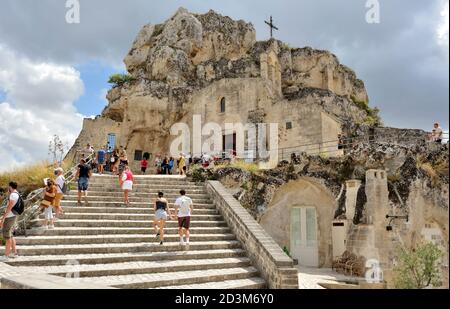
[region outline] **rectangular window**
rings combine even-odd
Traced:
[[[292,122],[287,122],[286,124],[286,128],[287,130],[291,130],[293,126],[292,127]]]
[[[141,161],[143,158],[143,151],[139,150],[135,150],[134,159],[136,161]]]

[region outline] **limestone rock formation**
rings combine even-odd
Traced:
[[[250,122],[256,110],[264,116],[260,120],[267,123],[278,122],[280,128],[281,147],[289,147],[304,143],[321,142],[336,138],[338,133],[365,122],[369,114],[361,105],[367,106],[368,98],[363,82],[357,78],[354,72],[340,64],[336,56],[326,51],[315,50],[309,47],[293,49],[280,41],[274,40],[257,42],[254,26],[244,21],[236,21],[212,11],[202,14],[195,14],[181,8],[163,24],[143,26],[124,61],[132,80],[115,86],[107,94],[108,104],[100,116],[93,120],[86,119],[81,133],[68,157],[73,160],[77,148],[88,142],[97,147],[106,144],[106,135],[116,134],[117,143],[126,147],[131,155],[136,149],[153,153],[168,153],[170,144],[174,137],[170,135],[170,128],[174,123],[181,122],[192,124],[192,115],[201,114],[204,122]],[[222,114],[218,106],[222,100],[226,100],[227,112]],[[293,130],[285,130],[285,122],[293,123]]]
[[[201,66],[197,69],[198,65],[209,61],[230,60],[236,60],[244,57],[254,44],[256,40],[256,34],[253,26],[242,21],[234,21],[227,17],[223,17],[212,11],[204,15],[197,15],[189,13],[186,9],[180,8],[175,15],[164,24],[154,25],[145,25],[138,35],[129,53],[125,59],[126,68],[134,77],[165,81],[172,85],[179,85],[194,77],[198,70],[202,70]]]

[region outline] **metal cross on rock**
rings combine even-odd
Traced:
[[[272,16],[270,16],[270,20],[269,22],[267,21],[264,22],[270,27],[270,37],[273,38],[273,30],[280,30],[274,25]]]

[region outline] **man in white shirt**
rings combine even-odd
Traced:
[[[178,212],[178,222],[180,241],[180,245],[189,245],[189,240],[190,234],[189,230],[190,226],[190,220],[193,210],[193,204],[192,199],[186,196],[185,190],[180,191],[181,196],[175,200],[175,208]],[[186,236],[184,241],[183,236]]]
[[[17,258],[16,242],[13,236],[13,232],[14,226],[16,222],[17,217],[12,211],[13,208],[19,200],[19,194],[17,191],[18,184],[14,182],[10,182],[8,190],[10,194],[9,197],[9,201],[5,212],[1,220],[0,225],[2,229],[2,235],[5,242],[5,256],[1,260],[5,261],[11,258]],[[10,256],[11,251],[14,253]]]
[[[56,168],[55,171],[56,180],[55,181],[57,187],[57,191],[56,196],[54,202],[54,206],[53,204],[56,214],[57,219],[62,213],[63,213],[61,205],[61,201],[64,195],[63,189],[66,181],[63,175],[64,171],[62,168]]]
[[[439,124],[440,123],[435,123],[434,126],[434,128],[432,132],[432,138],[434,142],[438,143],[442,143],[443,139],[443,131]]]

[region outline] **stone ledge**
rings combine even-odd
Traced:
[[[217,208],[222,215],[237,238],[242,244],[252,262],[258,269],[261,275],[268,284],[269,288],[282,289],[286,288],[291,289],[298,289],[298,279],[297,270],[294,268],[292,259],[286,255],[278,245],[264,230],[238,201],[232,196],[220,182],[216,181],[208,181],[206,184],[206,189],[215,203]]]

